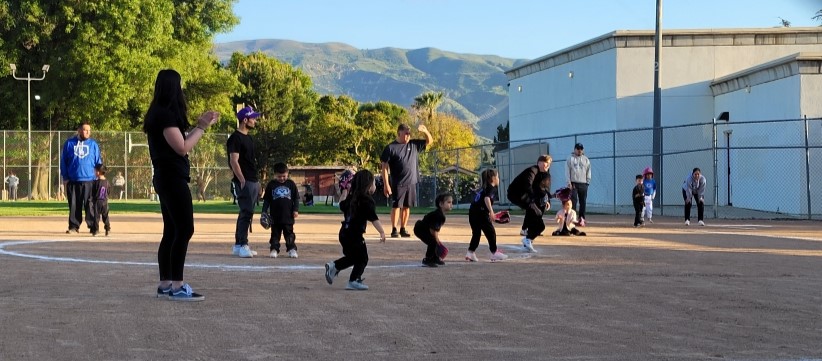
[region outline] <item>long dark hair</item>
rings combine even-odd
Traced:
[[[351,183],[349,212],[352,219],[355,217],[358,207],[364,199],[365,201],[372,200],[369,192],[371,185],[374,184],[374,174],[368,170],[365,169],[357,171],[353,177]]]
[[[183,133],[189,128],[186,101],[181,85],[181,75],[176,71],[172,69],[163,69],[158,74],[155,83],[154,96],[145,117],[143,126],[143,130],[146,134],[151,130],[156,112],[160,109],[168,109],[175,117],[174,121],[177,126]]]
[[[495,177],[497,176],[497,174],[496,170],[492,169],[485,169],[481,174],[482,182],[481,189],[486,189],[484,188],[490,187],[491,180]]]

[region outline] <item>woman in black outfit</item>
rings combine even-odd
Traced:
[[[154,96],[144,120],[143,130],[147,135],[149,150],[154,172],[153,185],[159,198],[164,225],[163,234],[158,251],[158,260],[160,279],[156,296],[178,301],[202,301],[204,296],[194,292],[188,284],[183,281],[183,272],[188,243],[194,232],[192,199],[188,183],[190,182],[188,154],[198,142],[207,128],[214,124],[219,118],[219,113],[212,111],[205,112],[198,118],[196,127],[189,130],[189,125],[186,102],[181,86],[181,77],[179,73],[170,69],[159,71],[155,83]]]

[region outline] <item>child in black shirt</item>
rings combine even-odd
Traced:
[[[101,164],[95,166],[95,171],[97,179],[93,181],[92,190],[91,208],[94,214],[94,220],[92,224],[91,232],[92,236],[96,236],[99,232],[99,222],[102,220],[104,224],[105,236],[108,236],[110,231],[109,211],[108,202],[108,194],[109,184],[105,176],[107,172],[107,167]]]
[[[442,244],[438,235],[446,220],[445,213],[450,211],[453,206],[453,197],[449,194],[445,193],[437,196],[435,201],[437,209],[427,214],[420,220],[415,223],[414,233],[421,241],[427,245],[425,256],[422,261],[423,265],[429,267],[435,267],[446,264],[437,254],[437,247]]]
[[[270,258],[277,258],[280,251],[280,238],[282,234],[285,237],[287,256],[294,259],[298,257],[295,241],[296,237],[293,228],[295,221],[298,216],[299,206],[299,195],[296,183],[287,177],[289,172],[287,165],[283,163],[276,163],[273,168],[275,176],[267,185],[265,189],[262,213],[269,213],[271,222],[270,253]]]
[[[477,191],[469,209],[469,221],[472,231],[472,235],[469,246],[469,249],[465,257],[466,261],[478,262],[475,252],[479,245],[481,233],[484,233],[488,241],[492,262],[506,259],[508,256],[498,250],[496,244],[496,234],[493,222],[495,214],[493,208],[493,203],[497,196],[497,187],[499,183],[498,173],[492,169],[488,169],[482,172],[482,187]]]
[[[633,204],[635,212],[634,227],[639,227],[644,225],[641,219],[641,214],[643,209],[644,203],[644,194],[643,175],[636,175],[636,182],[634,187],[632,193]]]
[[[340,208],[344,215],[344,219],[339,234],[339,241],[343,249],[343,257],[335,261],[330,262],[325,265],[325,274],[326,280],[330,285],[340,270],[353,266],[346,290],[367,290],[368,286],[364,284],[361,277],[368,262],[368,253],[363,235],[369,220],[379,233],[381,242],[385,242],[385,234],[376,212],[376,205],[372,197],[376,187],[373,174],[367,170],[361,170],[356,173],[352,181],[350,195],[340,203]]]

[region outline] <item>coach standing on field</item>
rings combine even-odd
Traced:
[[[248,247],[248,235],[255,204],[259,196],[260,188],[257,176],[257,165],[253,141],[248,132],[256,127],[256,123],[261,114],[254,111],[252,107],[248,106],[236,113],[239,124],[237,130],[228,137],[227,144],[227,150],[230,167],[234,175],[232,181],[237,192],[237,201],[240,210],[238,216],[235,233],[235,244],[233,248],[233,254],[242,258],[251,258],[256,254]]]
[[[63,147],[60,165],[60,170],[69,206],[69,213],[67,234],[78,233],[84,210],[86,214],[85,220],[90,230],[95,219],[90,207],[90,200],[93,182],[96,178],[95,167],[102,164],[101,154],[99,146],[95,140],[90,138],[91,128],[88,122],[82,122],[77,129],[77,135],[66,140]]]
[[[584,153],[584,146],[580,143],[576,143],[573,152],[566,162],[566,175],[568,187],[572,189],[571,199],[574,207],[578,205],[579,225],[584,227],[586,224],[585,215],[586,217],[586,210],[588,189],[591,179],[591,166],[590,161]]]
[[[416,186],[418,179],[418,158],[420,153],[433,143],[433,137],[424,125],[419,125],[418,130],[426,136],[425,140],[417,139],[411,140],[411,128],[405,124],[400,124],[397,131],[397,139],[385,147],[380,159],[384,186],[384,194],[387,198],[393,194],[391,216],[392,228],[391,237],[396,238],[399,234],[403,237],[411,237],[405,228],[410,215],[410,207],[416,206]],[[398,223],[400,224],[400,233],[396,232]],[[390,182],[388,182],[390,170]]]

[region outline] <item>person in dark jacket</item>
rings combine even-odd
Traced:
[[[99,223],[102,219],[104,225],[105,235],[108,236],[110,232],[109,209],[108,205],[109,189],[109,183],[105,176],[107,172],[107,167],[101,164],[95,167],[97,178],[93,183],[92,192],[92,199],[94,215],[94,220],[91,231],[92,235],[96,237],[99,232]]]
[[[275,176],[267,185],[265,189],[262,212],[269,214],[271,220],[270,255],[271,258],[277,258],[280,251],[280,240],[281,236],[285,237],[287,255],[291,258],[298,258],[296,242],[295,241],[296,237],[293,228],[295,221],[299,213],[299,194],[296,183],[292,180],[288,178],[289,170],[285,163],[276,163],[273,168]]]
[[[550,198],[550,191],[551,179],[549,171],[553,158],[549,155],[542,155],[538,157],[537,164],[522,171],[511,183],[508,188],[507,193],[508,200],[512,203],[517,205],[525,211],[525,216],[521,231],[523,247],[530,252],[536,252],[532,245],[533,240],[538,237],[545,227],[542,218],[542,213],[550,208],[550,202],[546,201],[545,197]]]

